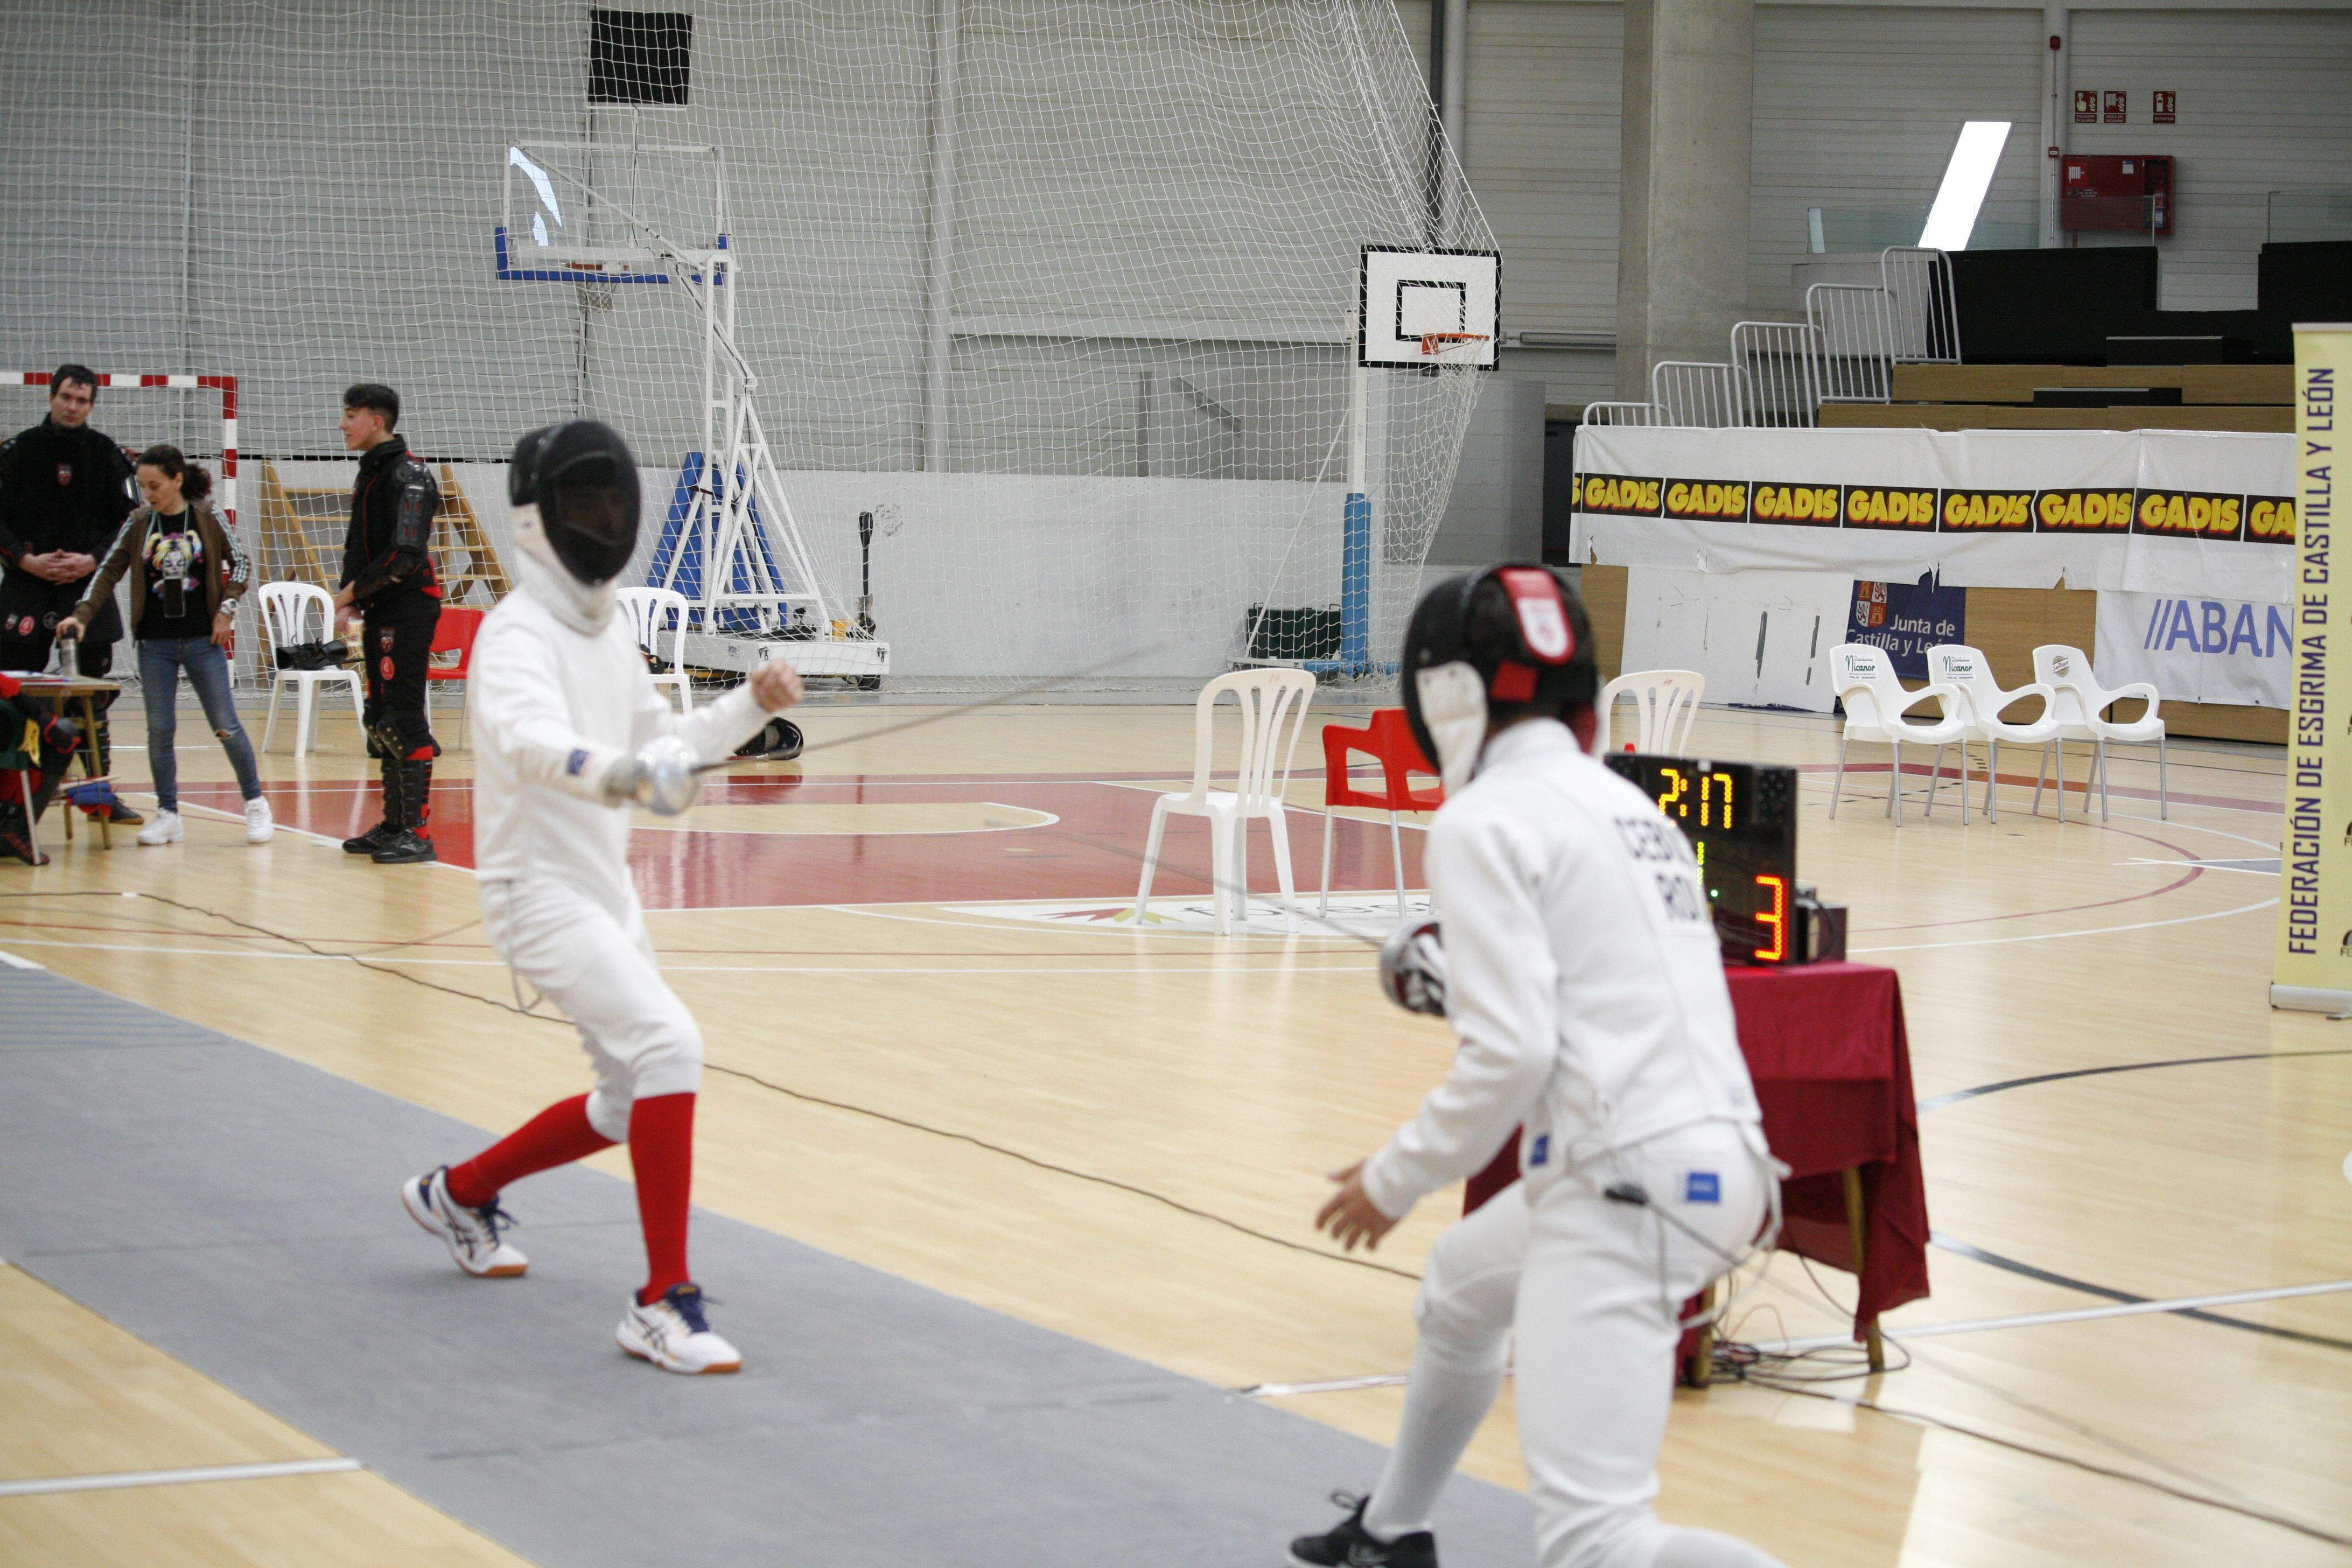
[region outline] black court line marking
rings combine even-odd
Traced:
[[[1956,1103],[2011,1089],[2062,1080],[2183,1066],[2322,1057],[2352,1056],[2352,1048],[2332,1048],[2308,1051],[2267,1051],[2165,1059],[2061,1071],[2019,1078],[1958,1090],[1918,1100],[1916,1108],[1922,1113]]]
[[[2009,1272],[2125,1304],[2146,1304],[2154,1299],[2088,1282],[1990,1252],[1941,1232],[1931,1231],[1931,1242],[1938,1247]],[[2352,1352],[2352,1341],[2267,1325],[2196,1308],[2180,1308],[2167,1314]]]
[[[2006,1090],[2064,1080],[2166,1068],[2263,1060],[2352,1056],[2352,1047],[2303,1051],[2242,1053],[2188,1058],[2173,1058],[2034,1075],[1958,1090],[1916,1102],[1921,1112]],[[1938,1247],[2017,1275],[2120,1303],[2142,1305],[2155,1299],[2093,1283],[1997,1254],[1938,1231],[1931,1231],[1931,1242]],[[2171,1315],[2326,1348],[2352,1352],[2352,1341],[2264,1324],[2200,1309],[2180,1309]]]

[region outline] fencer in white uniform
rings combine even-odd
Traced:
[[[1439,994],[1461,1046],[1450,1073],[1384,1147],[1349,1172],[1320,1218],[1345,1245],[1376,1241],[1422,1198],[1481,1169],[1522,1123],[1522,1179],[1447,1231],[1433,1249],[1416,1305],[1419,1336],[1398,1443],[1374,1489],[1336,1530],[1292,1543],[1294,1563],[1434,1568],[1431,1510],[1515,1358],[1518,1421],[1543,1568],[1768,1568],[1776,1560],[1731,1536],[1663,1525],[1652,1511],[1683,1303],[1728,1269],[1777,1224],[1776,1177],[1737,1036],[1711,915],[1687,841],[1643,794],[1587,754],[1569,721],[1589,724],[1598,679],[1580,605],[1548,568],[1509,565],[1439,584],[1415,611],[1402,672],[1410,717],[1449,787],[1427,839],[1426,868],[1440,928],[1391,942],[1383,976],[1401,1003]]]
[[[528,1264],[502,1230],[497,1194],[514,1179],[625,1141],[632,1146],[650,1277],[632,1300],[617,1334],[623,1349],[673,1372],[734,1371],[740,1355],[712,1330],[685,1265],[693,1110],[702,1071],[703,1038],[690,1013],[662,979],[626,860],[632,804],[674,816],[698,793],[698,765],[721,760],[802,695],[798,675],[781,663],[683,718],[653,685],[632,629],[614,609],[615,583],[635,543],[638,493],[634,461],[616,432],[591,420],[531,432],[516,449],[510,513],[519,588],[489,612],[474,647],[468,683],[477,753],[474,846],[486,932],[528,1001],[545,998],[572,1021],[595,1070],[593,1092],[554,1107],[473,1160],[411,1180],[403,1194],[412,1217],[447,1242],[461,1268],[478,1277],[513,1277]]]

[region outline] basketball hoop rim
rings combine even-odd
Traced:
[[[1421,334],[1421,353],[1425,357],[1435,357],[1448,345],[1459,343],[1472,343],[1490,341],[1491,334],[1479,332],[1444,331]]]

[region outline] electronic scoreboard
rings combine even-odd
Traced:
[[[1763,965],[1802,963],[1811,956],[1801,928],[1796,867],[1797,773],[1794,768],[1612,752],[1603,756],[1607,765],[1639,786],[1690,839],[1726,959]]]

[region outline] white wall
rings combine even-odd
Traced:
[[[1338,605],[1344,484],[838,471],[783,472],[783,489],[841,619],[854,616],[858,571],[857,519],[861,511],[894,509],[898,529],[872,546],[875,613],[897,677],[971,679],[1034,677],[1087,668],[1129,651],[1143,654],[1117,673],[1144,677],[1213,676],[1241,652],[1244,621],[1274,582],[1280,605]],[[450,471],[512,574],[504,464],[459,461]],[[676,490],[677,469],[642,468],[639,550],[624,581],[646,579]],[[276,463],[281,482],[295,488],[347,489],[356,460],[316,459]],[[1408,588],[1415,568],[1384,566],[1375,555],[1375,574],[1399,573]],[[1383,626],[1376,651],[1390,657],[1395,630]]]
[[[2068,126],[2070,151],[2095,153],[2168,153],[2176,157],[2176,232],[2156,241],[2161,257],[2162,305],[2177,310],[2252,309],[2256,303],[2256,256],[2266,237],[2266,195],[2271,189],[2352,184],[2352,14],[2343,10],[2095,9],[2074,15],[2072,74],[2074,87],[2128,92],[2126,125]],[[2151,93],[2158,89],[2178,92],[2179,123],[2162,126],[2150,123]],[[2084,236],[2081,243],[2145,244],[2138,236]]]
[[[1965,119],[2007,119],[2015,125],[1988,197],[1988,208],[2008,208],[2031,220],[2042,157],[2038,142],[2043,46],[2040,10],[1768,4],[1758,11],[1749,300],[1755,307],[1796,310],[1803,301],[1791,291],[1790,267],[1808,250],[1807,207],[1929,205]]]
[[[1830,5],[1768,0],[1758,8],[1750,308],[1762,314],[1797,308],[1788,268],[1806,248],[1809,205],[1927,205],[1964,118],[2006,118],[2015,128],[1987,203],[1989,215],[2033,222],[2044,170],[2040,116],[2046,47],[2040,5],[1918,2]],[[2067,127],[2079,151],[2173,152],[2180,160],[2181,232],[2162,243],[2165,303],[2178,309],[2252,307],[2264,193],[2274,187],[2352,184],[2352,7],[2335,0],[2292,5],[2103,5],[2075,9],[2072,31],[2074,85],[2128,89],[2133,121],[2127,127]],[[1622,7],[1613,0],[1471,0],[1468,122],[1463,153],[1472,185],[1504,249],[1506,327],[1611,336],[1614,325]],[[1611,396],[1614,360],[1609,353],[1509,350],[1504,374],[1545,381],[1555,405]],[[2158,86],[2181,94],[2179,126],[2147,124],[2148,92]],[[1417,48],[1426,53],[1429,0],[1403,0],[1399,8]]]

